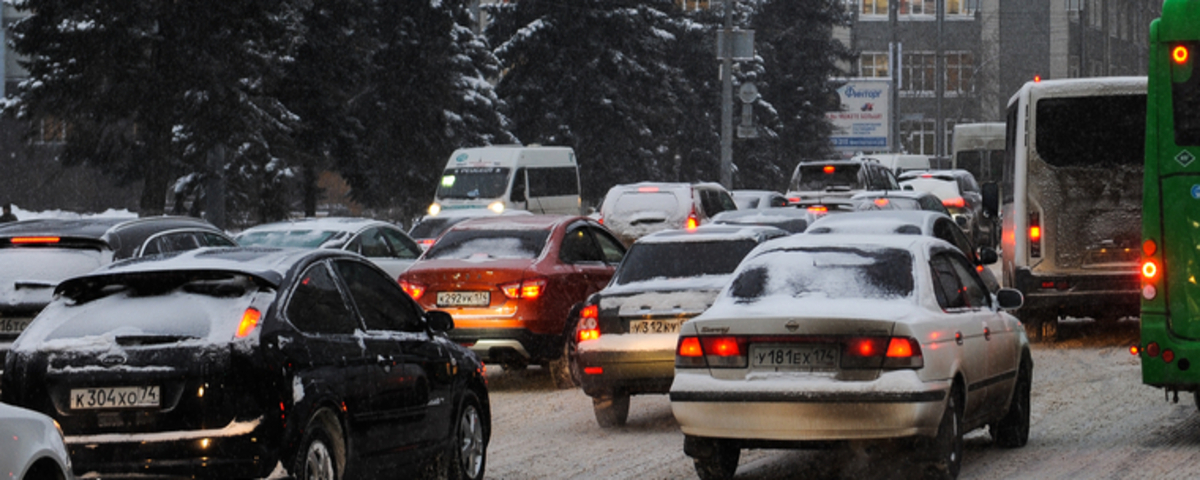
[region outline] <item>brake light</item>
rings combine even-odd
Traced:
[[[499,287],[506,296],[511,299],[536,299],[544,293],[546,284],[546,278],[531,278],[522,280],[524,281],[500,285]]]
[[[603,367],[584,367],[584,373],[590,375],[599,375],[603,374]]]
[[[1146,256],[1153,256],[1157,249],[1156,242],[1152,239],[1147,239],[1143,244],[1143,251]]]
[[[1160,352],[1160,347],[1156,342],[1152,342],[1146,346],[1145,350],[1145,354],[1151,357],[1157,357]]]
[[[640,193],[654,193],[659,191],[659,187],[638,187],[637,191]]]
[[[597,222],[602,225],[604,224],[604,220],[603,216],[598,216],[597,218]]]
[[[1033,257],[1041,257],[1041,246],[1040,241],[1042,237],[1042,232],[1040,226],[1040,214],[1037,212],[1031,212],[1029,215],[1029,226],[1030,256]]]
[[[1162,352],[1162,358],[1164,362],[1168,363],[1172,362],[1174,358],[1174,354],[1173,351],[1168,349]]]
[[[1139,354],[1140,350],[1138,345],[1131,345],[1129,349],[1131,354],[1135,356]]]
[[[719,336],[717,337],[700,337],[705,362],[712,368],[745,368],[748,363],[748,356],[746,348],[747,337]]]
[[[887,357],[892,358],[910,357],[913,356],[913,345],[908,338],[893,337],[889,342],[886,354]]]
[[[236,334],[238,338],[243,338],[250,334],[258,324],[261,316],[260,312],[254,308],[247,308],[244,313],[240,323]]]
[[[687,230],[693,230],[697,228],[699,223],[697,216],[696,217],[694,206],[687,219],[686,226]]]
[[[878,198],[874,200],[874,204],[880,207],[885,207],[889,204],[889,200],[886,198]]]
[[[796,203],[800,202],[801,199],[798,197],[788,197],[787,199],[789,203]]]
[[[435,240],[436,239],[422,239],[418,241],[418,243],[423,249],[427,249],[434,244]]]
[[[923,357],[919,343],[916,339],[908,337],[862,337],[846,340],[840,365],[844,369],[880,369],[923,368]]]
[[[826,214],[828,211],[828,207],[821,205],[817,205],[815,206],[811,206],[807,208],[808,212],[816,214]]]
[[[39,237],[15,237],[10,240],[10,244],[35,244],[58,243],[60,242],[60,237],[44,236]]]
[[[1181,65],[1185,64],[1188,60],[1189,56],[1189,52],[1186,46],[1178,45],[1173,49],[1172,54],[1172,58],[1176,63]]]
[[[965,201],[963,197],[956,197],[952,198],[943,200],[943,205],[948,208],[965,208]]]
[[[580,312],[580,320],[577,329],[577,337],[579,342],[590,340],[598,339],[601,333],[598,327],[598,305],[586,305]]]
[[[698,337],[681,337],[677,350],[677,355],[684,357],[703,357],[703,351]]]
[[[833,165],[827,165],[823,167],[823,172],[826,174],[831,174],[835,173],[836,169]]]
[[[419,300],[426,290],[426,286],[409,282],[405,280],[400,280],[399,283],[403,291],[404,291],[415,301]]]

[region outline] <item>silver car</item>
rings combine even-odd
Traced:
[[[0,474],[7,474],[7,478],[26,479],[59,479],[68,480],[74,478],[71,461],[65,447],[63,434],[57,423],[50,417],[35,411],[2,403],[0,403],[0,437],[3,441],[4,448],[0,449]]]
[[[1009,288],[990,295],[970,262],[954,245],[926,236],[853,236],[804,234],[778,239],[759,246],[740,264],[732,280],[706,312],[682,325],[677,348],[675,378],[670,390],[671,408],[685,435],[684,451],[693,458],[701,479],[733,477],[742,448],[800,448],[842,443],[887,441],[902,448],[911,466],[923,472],[903,475],[955,478],[961,466],[964,432],[989,425],[997,445],[1022,447],[1028,440],[1030,389],[1033,365],[1025,332],[1018,320],[1004,311],[1020,307],[1022,296]]]

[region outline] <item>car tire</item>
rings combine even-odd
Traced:
[[[559,358],[549,362],[549,370],[553,381],[556,388],[561,389],[576,388],[580,383],[579,379],[580,375],[578,363],[575,358],[575,344],[569,338],[564,340],[563,345],[562,353]]]
[[[296,480],[339,480],[343,478],[346,463],[344,442],[342,441],[341,430],[332,415],[327,413],[312,418],[305,430],[304,436],[289,468],[290,476]]]
[[[725,480],[733,478],[737,468],[740,457],[740,448],[728,441],[718,440],[713,441],[710,455],[693,457],[694,466],[698,476],[702,480]]]
[[[612,428],[624,426],[627,420],[630,402],[630,394],[618,391],[607,395],[593,397],[593,402],[594,412],[598,425],[602,428]]]
[[[937,434],[932,441],[930,452],[933,456],[933,461],[927,470],[926,478],[952,480],[957,478],[960,473],[964,446],[963,437],[963,422],[962,389],[959,384],[955,383],[947,399],[946,405],[939,425]]]
[[[453,425],[453,441],[448,452],[447,473],[446,477],[450,480],[481,480],[484,476],[486,465],[486,435],[479,401],[474,393],[467,392],[462,405],[457,413]]]
[[[999,446],[1007,448],[1018,448],[1027,445],[1030,426],[1030,401],[1032,377],[1032,363],[1027,354],[1023,355],[1009,408],[1006,414],[1000,421],[993,425],[994,439]]]

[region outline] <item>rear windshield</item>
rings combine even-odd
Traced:
[[[866,249],[843,247],[806,247],[772,250],[748,260],[728,290],[728,294],[738,303],[751,303],[770,297],[782,297],[813,299],[890,299],[910,297],[914,289],[913,258],[908,251],[894,248]]]
[[[707,275],[726,275],[732,273],[743,258],[758,244],[754,240],[745,239],[730,241],[659,243],[635,243],[626,255],[616,274],[616,284],[624,284],[658,278],[678,278],[697,277]]]
[[[680,202],[674,192],[624,192],[615,202],[612,209],[612,213],[616,214],[643,211],[676,212],[680,209]]]
[[[345,232],[316,230],[300,230],[244,232],[235,239],[240,246],[259,246],[289,248],[318,248],[330,241],[338,239],[347,235]]]
[[[852,189],[861,189],[865,187],[860,184],[858,176],[861,167],[857,164],[824,164],[816,163],[800,165],[794,175],[790,190],[797,191],[824,191],[832,187],[848,187]]]
[[[1005,153],[1003,150],[969,150],[956,153],[954,168],[968,170],[980,182],[1000,182],[1003,172],[1003,161]]]
[[[18,282],[39,281],[48,283],[50,287],[67,278],[87,273],[111,261],[112,253],[103,251],[98,248],[86,247],[80,248],[44,247],[11,247],[9,248],[0,248],[0,279],[10,287],[14,284],[7,280]]]
[[[910,185],[917,191],[930,193],[942,200],[957,198],[962,196],[959,190],[957,182],[952,178],[943,179],[920,177],[902,181],[901,185]]]
[[[1136,95],[1105,95],[1101,96],[1050,98],[1039,100],[1036,105],[1036,147],[1038,155],[1045,162],[1056,167],[1080,167],[1103,168],[1113,165],[1140,165],[1144,162],[1146,107],[1146,94]]]
[[[470,217],[444,218],[432,218],[421,221],[410,230],[409,236],[415,239],[435,238],[451,226]]]
[[[876,198],[864,198],[855,200],[856,202],[855,208],[859,211],[892,210],[921,210],[921,205],[916,199],[908,198],[895,198],[880,197]]]
[[[436,194],[437,198],[464,199],[489,198],[497,198],[503,196],[507,191],[509,183],[510,169],[501,167],[471,167],[469,168],[451,168],[445,170]]]
[[[453,230],[448,232],[427,251],[424,258],[429,259],[533,259],[538,257],[546,244],[550,230]]]

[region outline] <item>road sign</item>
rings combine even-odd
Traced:
[[[841,151],[878,150],[876,151],[890,150],[889,134],[890,126],[889,103],[890,81],[881,79],[848,79],[837,91],[840,101],[840,110],[825,113],[834,128],[831,138],[834,148]]]

